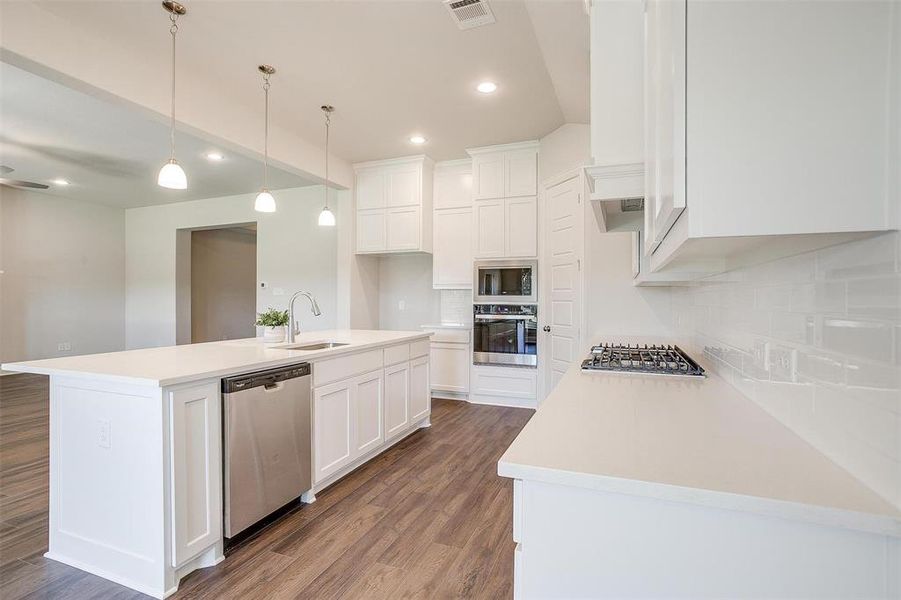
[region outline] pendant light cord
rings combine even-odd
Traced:
[[[176,83],[176,35],[178,30],[177,21],[178,15],[174,13],[170,13],[170,20],[171,22],[170,31],[172,42],[172,62],[171,99],[170,124],[170,158],[174,160],[175,156],[175,105]]]
[[[328,208],[329,196],[329,140],[330,118],[330,111],[326,110],[325,112],[326,126],[325,160],[325,180],[326,178],[325,187],[325,207]]]
[[[264,73],[264,82],[263,87],[265,99],[265,108],[264,141],[264,175],[263,179],[264,183],[264,189],[268,190],[268,143],[269,121],[269,90],[270,88],[269,75]]]

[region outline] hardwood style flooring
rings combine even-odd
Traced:
[[[496,476],[496,461],[531,416],[531,410],[484,406],[434,399],[431,428],[418,431],[318,495],[316,502],[293,512],[232,551],[219,566],[193,572],[182,581],[176,599],[381,598],[512,598],[513,555],[512,526],[512,482]],[[47,547],[48,507],[48,384],[44,376],[16,375],[0,377],[0,598],[132,599],[147,596],[41,556]]]

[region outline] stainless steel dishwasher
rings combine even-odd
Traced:
[[[224,477],[224,521],[226,538],[233,538],[250,526],[297,499],[312,487],[311,444],[311,369],[308,362],[230,377],[222,380],[223,403]]]

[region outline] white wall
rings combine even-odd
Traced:
[[[551,178],[558,176],[574,168],[586,166],[591,164],[589,148],[590,138],[590,129],[588,124],[567,123],[539,140],[539,182],[544,182]]]
[[[76,201],[63,197],[0,186],[0,294],[0,361],[11,361],[124,350],[125,272],[124,210]],[[58,351],[59,343],[70,343],[69,351]]]
[[[644,162],[644,101],[643,97],[644,59],[644,13],[642,0],[593,0],[591,10],[591,41],[590,45],[591,87],[590,92],[591,154],[595,164],[616,164]]]
[[[674,295],[674,314],[678,327],[723,377],[755,402],[896,506],[901,507],[901,234],[894,232],[719,275]]]
[[[171,345],[176,344],[176,230],[188,228],[198,228],[255,222],[257,226],[257,311],[271,307],[285,309],[290,294],[298,290],[309,290],[318,298],[323,314],[319,317],[312,316],[301,300],[297,303],[301,330],[333,329],[338,323],[337,283],[337,228],[319,228],[317,218],[323,204],[323,186],[275,191],[279,211],[270,215],[253,211],[254,194],[241,195],[126,210],[126,347],[131,348]],[[336,200],[333,205],[339,219],[341,202]],[[260,289],[259,282],[267,282],[268,289]]]
[[[365,329],[379,329],[379,258],[375,256],[354,254],[355,244],[355,225],[353,196],[349,191],[338,195],[337,229],[338,259],[338,290],[337,307],[339,318],[337,325],[340,328]]]
[[[402,254],[401,255],[381,257],[379,267],[379,328],[393,330],[418,330],[421,325],[440,321],[440,293],[432,288],[432,254]],[[405,308],[399,307],[402,302]]]

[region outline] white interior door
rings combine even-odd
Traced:
[[[574,361],[578,360],[583,352],[581,337],[582,276],[581,271],[583,244],[582,179],[579,174],[545,189],[545,212],[544,277],[547,301],[540,321],[543,325],[544,379],[545,394],[550,393]]]

